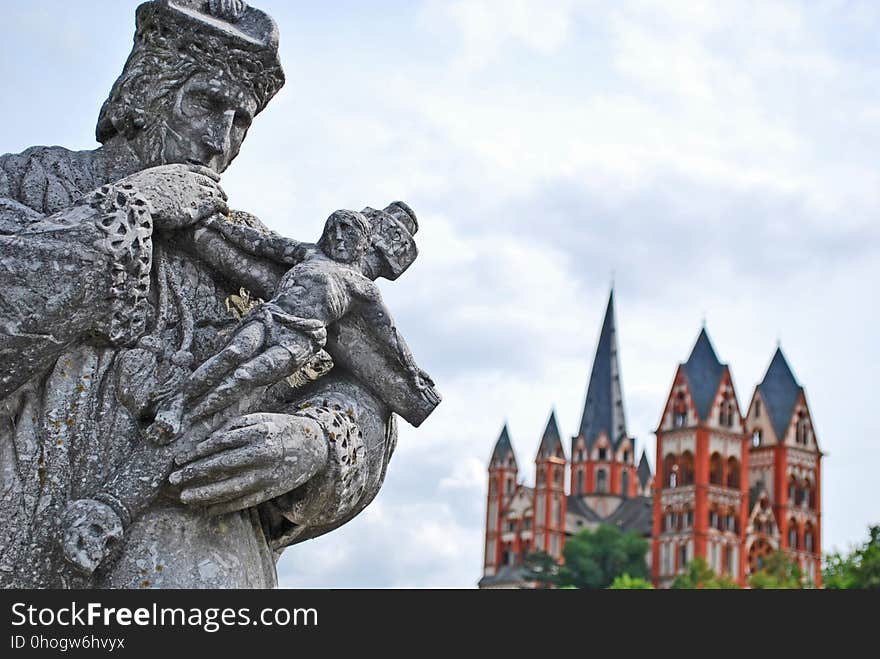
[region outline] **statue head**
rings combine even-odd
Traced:
[[[367,207],[361,213],[369,219],[373,227],[371,248],[365,255],[365,270],[369,270],[374,278],[382,277],[391,280],[395,280],[412,265],[418,254],[414,236],[418,229],[418,220],[411,208],[403,202],[395,201],[381,211]]]
[[[136,31],[133,50],[101,111],[97,127],[97,140],[105,144],[120,140],[127,142],[137,154],[144,168],[163,164],[195,162],[222,173],[237,155],[252,120],[268,103],[285,82],[278,55],[278,30],[273,20],[266,14],[248,6],[241,0],[151,0],[138,7]]]
[[[317,246],[331,259],[344,263],[353,263],[361,259],[370,245],[373,230],[370,222],[363,214],[348,210],[338,210],[331,214],[325,224],[324,230]]]

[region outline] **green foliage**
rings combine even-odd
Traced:
[[[784,551],[775,551],[765,559],[764,567],[750,576],[748,582],[751,589],[802,589],[808,584],[806,576],[791,556]]]
[[[677,576],[670,588],[677,589],[738,589],[739,585],[729,577],[716,575],[703,558],[697,557],[688,564],[686,572]]]
[[[526,580],[536,582],[538,588],[547,588],[556,584],[559,570],[559,565],[551,555],[543,551],[536,551],[525,556],[523,560],[523,574]]]
[[[826,556],[823,574],[825,589],[880,589],[880,525],[874,525],[869,528],[869,540],[864,544],[857,547],[847,555],[836,553]]]
[[[632,589],[647,590],[655,588],[648,580],[641,578],[634,578],[625,573],[617,577],[616,577],[609,588],[610,589]]]
[[[567,540],[563,552],[565,563],[560,567],[555,583],[560,586],[572,586],[585,589],[600,589],[609,588],[618,576],[625,574],[638,579],[648,579],[649,575],[645,558],[649,543],[634,532],[623,532],[615,526],[601,525],[594,531],[586,529]]]

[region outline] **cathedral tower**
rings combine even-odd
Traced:
[[[747,413],[746,426],[750,439],[749,477],[752,499],[746,540],[747,568],[749,572],[760,569],[767,554],[778,548],[790,552],[812,584],[821,585],[821,504],[820,491],[822,458],[804,388],[797,381],[781,349],[777,348],[762,382],[756,387]]]
[[[507,549],[503,546],[502,539],[503,512],[507,501],[513,496],[517,485],[518,467],[511,443],[506,423],[497,441],[489,465],[489,475],[484,564],[484,575],[493,576],[505,562]]]
[[[656,585],[667,588],[695,557],[702,557],[717,574],[726,575],[743,584],[745,576],[745,558],[741,550],[743,535],[748,515],[748,444],[729,367],[719,361],[704,327],[687,361],[678,366],[658,429],[656,454],[657,476],[654,500],[652,558],[652,573]]]
[[[561,557],[565,539],[566,499],[565,488],[565,468],[566,460],[556,417],[554,410],[547,423],[535,460],[535,482],[534,497],[535,541],[534,550],[545,551],[557,559]]]
[[[614,307],[614,293],[612,289],[608,302],[595,355],[578,435],[572,439],[571,467],[571,492],[573,496],[612,495],[625,498],[638,496],[640,485],[635,466],[634,440],[627,433],[620,374]],[[610,507],[604,514],[611,513]]]

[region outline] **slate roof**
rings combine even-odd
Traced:
[[[652,477],[652,473],[647,458],[646,452],[643,450],[637,469],[637,473],[639,481],[641,487],[645,487]]]
[[[507,424],[505,424],[497,441],[493,452],[491,461],[500,460],[504,460],[506,457],[508,452],[513,453],[512,445],[510,439]]]
[[[552,455],[558,447],[563,456],[564,452],[561,440],[561,437],[554,409],[549,417],[547,425],[543,434],[539,449],[539,453],[543,455]]]
[[[651,535],[653,522],[652,513],[653,501],[651,497],[637,497],[624,499],[618,508],[607,518],[606,523],[614,524],[625,531],[635,531],[644,536]]]
[[[491,585],[522,584],[526,583],[523,573],[523,567],[520,565],[504,565],[497,571],[495,575],[488,576],[484,576],[479,580],[478,585],[480,587]]]
[[[777,438],[781,442],[788,427],[795,406],[802,389],[793,374],[781,349],[777,348],[762,382],[758,386]]]
[[[706,420],[726,366],[720,362],[704,327],[701,331],[689,358],[683,366],[689,389],[697,409],[700,420]]]
[[[601,523],[604,519],[596,513],[593,509],[586,504],[581,496],[575,495],[568,495],[566,503],[566,509],[567,513],[575,514],[583,518],[589,522]]]
[[[599,435],[604,431],[616,446],[627,434],[622,394],[614,312],[614,290],[610,294],[593,364],[582,416],[579,436],[584,436],[588,448],[592,447]]]

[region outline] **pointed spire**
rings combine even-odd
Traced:
[[[645,449],[644,451],[643,449],[637,470],[637,473],[641,488],[644,488],[650,480],[652,476],[652,474]]]
[[[558,447],[564,456],[564,451],[562,447],[561,437],[556,416],[555,409],[552,410],[543,434],[539,450],[539,457],[552,455]]]
[[[505,461],[509,452],[514,457],[514,464],[516,464],[515,454],[513,454],[512,444],[511,443],[507,423],[505,423],[493,451],[491,462],[501,461]]]
[[[688,359],[684,366],[689,388],[701,420],[706,419],[723,375],[725,367],[719,360],[705,327],[703,327]]]
[[[619,442],[627,433],[620,377],[614,308],[614,291],[612,287],[593,363],[580,428],[580,435],[584,437],[589,449],[602,432],[606,433],[611,441],[615,443]]]
[[[757,387],[760,392],[777,437],[780,441],[787,430],[793,411],[802,388],[796,379],[780,347],[777,347],[763,380]]]

